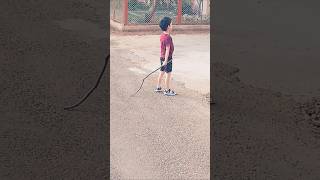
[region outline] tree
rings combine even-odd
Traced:
[[[157,7],[158,1],[156,0],[151,0],[150,3],[151,1],[151,6],[149,11],[150,12],[146,13],[145,17],[145,21],[146,23],[150,23],[153,18],[154,15]]]

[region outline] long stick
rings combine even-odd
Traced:
[[[103,68],[95,85],[87,94],[87,95],[82,98],[78,103],[68,107],[64,107],[65,110],[70,110],[78,106],[84,102],[90,95],[98,86],[104,73],[108,62],[110,57],[110,55],[108,55],[105,59],[105,63]]]
[[[166,66],[167,64],[171,62],[171,61],[172,60],[168,61],[166,65],[163,65],[156,69],[150,73],[144,78],[143,79],[139,89],[132,95],[130,96],[133,96],[137,94],[141,89],[144,83],[144,80],[150,76],[152,74],[160,69],[161,69],[162,66]]]

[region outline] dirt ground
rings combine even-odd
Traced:
[[[172,78],[184,84],[188,88],[205,94],[210,92],[210,33],[203,34],[176,34],[172,35],[175,48],[174,57]],[[111,45],[113,49],[124,49],[128,50],[132,58],[138,58],[133,62],[140,63],[141,67],[140,70],[146,72],[144,73],[150,72],[159,66],[160,47],[159,42],[159,34],[155,35],[118,35],[112,33],[110,39],[112,43]]]
[[[49,179],[106,179],[108,172],[107,123],[106,104],[107,94],[106,90],[107,82],[105,76],[100,85],[84,104],[74,111],[64,111],[63,107],[75,103],[94,85],[103,65],[107,50],[107,11],[108,7],[106,1],[79,1],[75,0],[63,1],[38,1],[34,0],[28,1],[5,0],[0,2],[0,112],[1,125],[0,130],[0,179],[6,180]]]
[[[213,125],[210,130],[215,134],[212,139],[214,179],[316,179],[320,177],[320,165],[319,116],[320,107],[319,90],[319,48],[320,37],[318,32],[320,28],[319,24],[314,23],[320,15],[316,8],[316,1],[308,1],[304,2],[296,1],[251,1],[217,1],[214,9],[216,18],[214,22],[215,32],[213,42],[212,60],[213,78],[212,88],[216,103],[212,108]]]
[[[210,107],[206,95],[209,91],[209,76],[210,72],[209,68],[209,44],[208,35],[177,35],[175,41],[177,45],[175,49],[181,50],[184,42],[194,38],[203,38],[197,44],[191,45],[190,49],[185,54],[186,59],[180,59],[181,52],[176,56],[174,66],[174,73],[176,73],[173,83],[176,91],[178,95],[174,97],[167,97],[162,94],[154,93],[155,81],[157,73],[152,75],[145,81],[143,89],[135,97],[130,97],[139,87],[142,79],[145,75],[159,66],[159,35],[155,36],[150,35],[146,36],[127,36],[111,35],[111,62],[110,66],[111,82],[110,100],[111,106],[111,118],[110,131],[111,141],[110,145],[111,149],[111,177],[114,179],[209,179],[210,175]],[[201,63],[208,63],[202,72],[196,73],[189,71],[184,72],[186,76],[194,76],[188,81],[178,81],[183,76],[179,74],[180,64],[185,63],[190,65],[190,61],[193,61],[190,50],[192,47],[196,49],[204,46],[203,52],[195,52],[192,56],[199,57],[204,57],[199,59],[197,66],[201,66]],[[186,88],[186,85],[192,84],[197,77],[205,81],[198,89]],[[187,68],[192,69],[192,65]],[[200,90],[205,89],[205,93]]]

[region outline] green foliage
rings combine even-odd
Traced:
[[[194,13],[192,11],[191,0],[183,0],[182,3],[182,10],[183,14],[191,15]]]
[[[150,5],[145,3],[142,3],[136,0],[129,0],[128,3],[128,9],[131,11],[146,11],[150,9]]]

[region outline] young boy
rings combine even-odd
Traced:
[[[161,35],[160,36],[160,62],[161,66],[160,73],[157,80],[157,86],[155,90],[155,92],[161,92],[162,90],[161,86],[160,86],[164,73],[166,74],[164,95],[171,96],[175,96],[176,94],[175,92],[170,89],[170,81],[172,69],[172,57],[174,49],[173,41],[170,35],[172,31],[172,22],[171,18],[167,17],[165,17],[160,21],[159,25],[162,31],[163,31]]]

